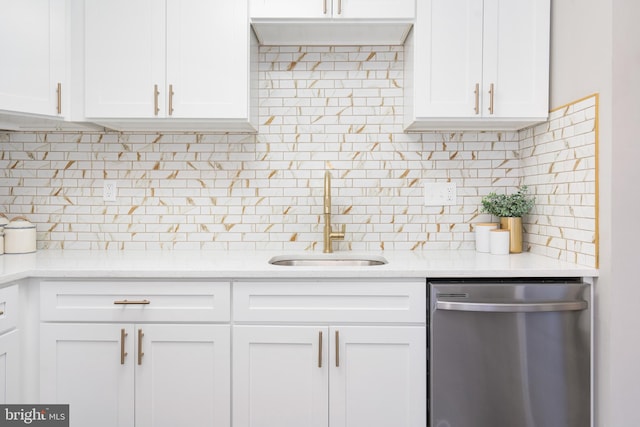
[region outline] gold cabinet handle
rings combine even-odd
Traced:
[[[174,95],[173,86],[171,83],[169,86],[169,105],[168,110],[169,116],[171,116],[174,110],[173,107],[173,97]]]
[[[327,12],[327,1],[329,0],[323,0],[323,12],[326,16]]]
[[[476,115],[478,115],[480,111],[479,108],[479,83],[476,83],[474,92],[475,98],[475,106],[474,110]]]
[[[490,93],[490,101],[489,110],[490,114],[494,114],[494,93],[495,95],[494,87],[494,83],[491,83],[490,86],[489,95]]]
[[[342,0],[338,0],[338,15],[341,15],[342,13]]]
[[[57,83],[57,114],[61,114],[62,112],[62,97],[61,90],[62,92],[61,86],[61,82]]]
[[[125,361],[125,357],[129,354],[125,351],[125,340],[128,334],[126,333],[125,329],[121,329],[121,338],[120,336],[121,346],[120,361],[121,365],[124,365]]]
[[[142,357],[144,356],[143,347],[143,342],[142,340],[144,336],[142,329],[138,329],[138,362],[137,360],[138,365],[142,365]]]
[[[4,311],[0,310],[0,316],[4,315]]]
[[[322,331],[319,331],[318,340],[318,368],[322,368],[322,338],[323,334]]]
[[[159,93],[158,86],[156,83],[154,86],[154,115],[157,116],[159,112],[159,101],[158,103]]]
[[[134,300],[130,301],[126,299],[124,300],[118,300],[114,301],[115,306],[116,305],[146,305],[150,304],[150,301],[146,299],[142,300]]]
[[[336,331],[335,334],[335,344],[336,348],[335,353],[335,366],[338,367],[339,367],[339,331]]]

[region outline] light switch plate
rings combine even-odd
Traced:
[[[457,195],[455,183],[424,183],[424,206],[436,206],[455,205]]]

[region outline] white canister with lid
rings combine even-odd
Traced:
[[[9,254],[18,254],[31,253],[36,251],[36,226],[30,222],[24,217],[15,217],[5,226],[4,245],[4,253]]]

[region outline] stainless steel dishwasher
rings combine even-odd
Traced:
[[[591,418],[590,399],[590,342],[591,338],[590,287],[577,279],[498,280],[429,280],[429,413],[430,427],[589,427]]]

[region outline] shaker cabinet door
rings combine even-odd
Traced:
[[[246,1],[212,0],[167,0],[167,61],[166,65],[167,75],[166,87],[167,95],[166,116],[173,118],[207,119],[216,118],[247,118],[248,86],[248,65],[249,27]]]
[[[165,13],[164,1],[152,0],[85,0],[85,114],[87,118],[152,118],[159,114],[156,109],[163,105],[166,95],[164,86],[165,78],[165,43],[164,39]]]
[[[139,324],[135,326],[136,342],[136,427],[173,427],[178,426],[201,427],[230,427],[230,325],[197,325]]]
[[[329,426],[334,427],[389,427],[424,427],[426,423],[426,391],[427,387],[426,370],[426,328],[422,326],[409,327],[393,326],[389,327],[375,326],[336,326],[330,328],[329,338],[331,349],[329,357],[330,375],[329,407],[331,408]]]
[[[71,413],[70,422],[71,427],[134,427],[134,369],[135,365],[134,348],[134,328],[129,325],[105,324],[42,324],[40,331],[40,401],[48,403],[69,404]]]
[[[234,326],[233,341],[234,354],[233,373],[233,417],[234,427],[327,427],[328,419],[328,367],[327,329],[323,327],[303,326]]]
[[[61,91],[59,103],[58,90],[67,91],[66,68],[65,28],[66,24],[66,1],[56,0],[32,0],[26,1],[0,0],[0,57],[2,61],[0,68],[0,111],[4,111],[51,116],[63,116],[67,108],[62,103],[65,98]]]

